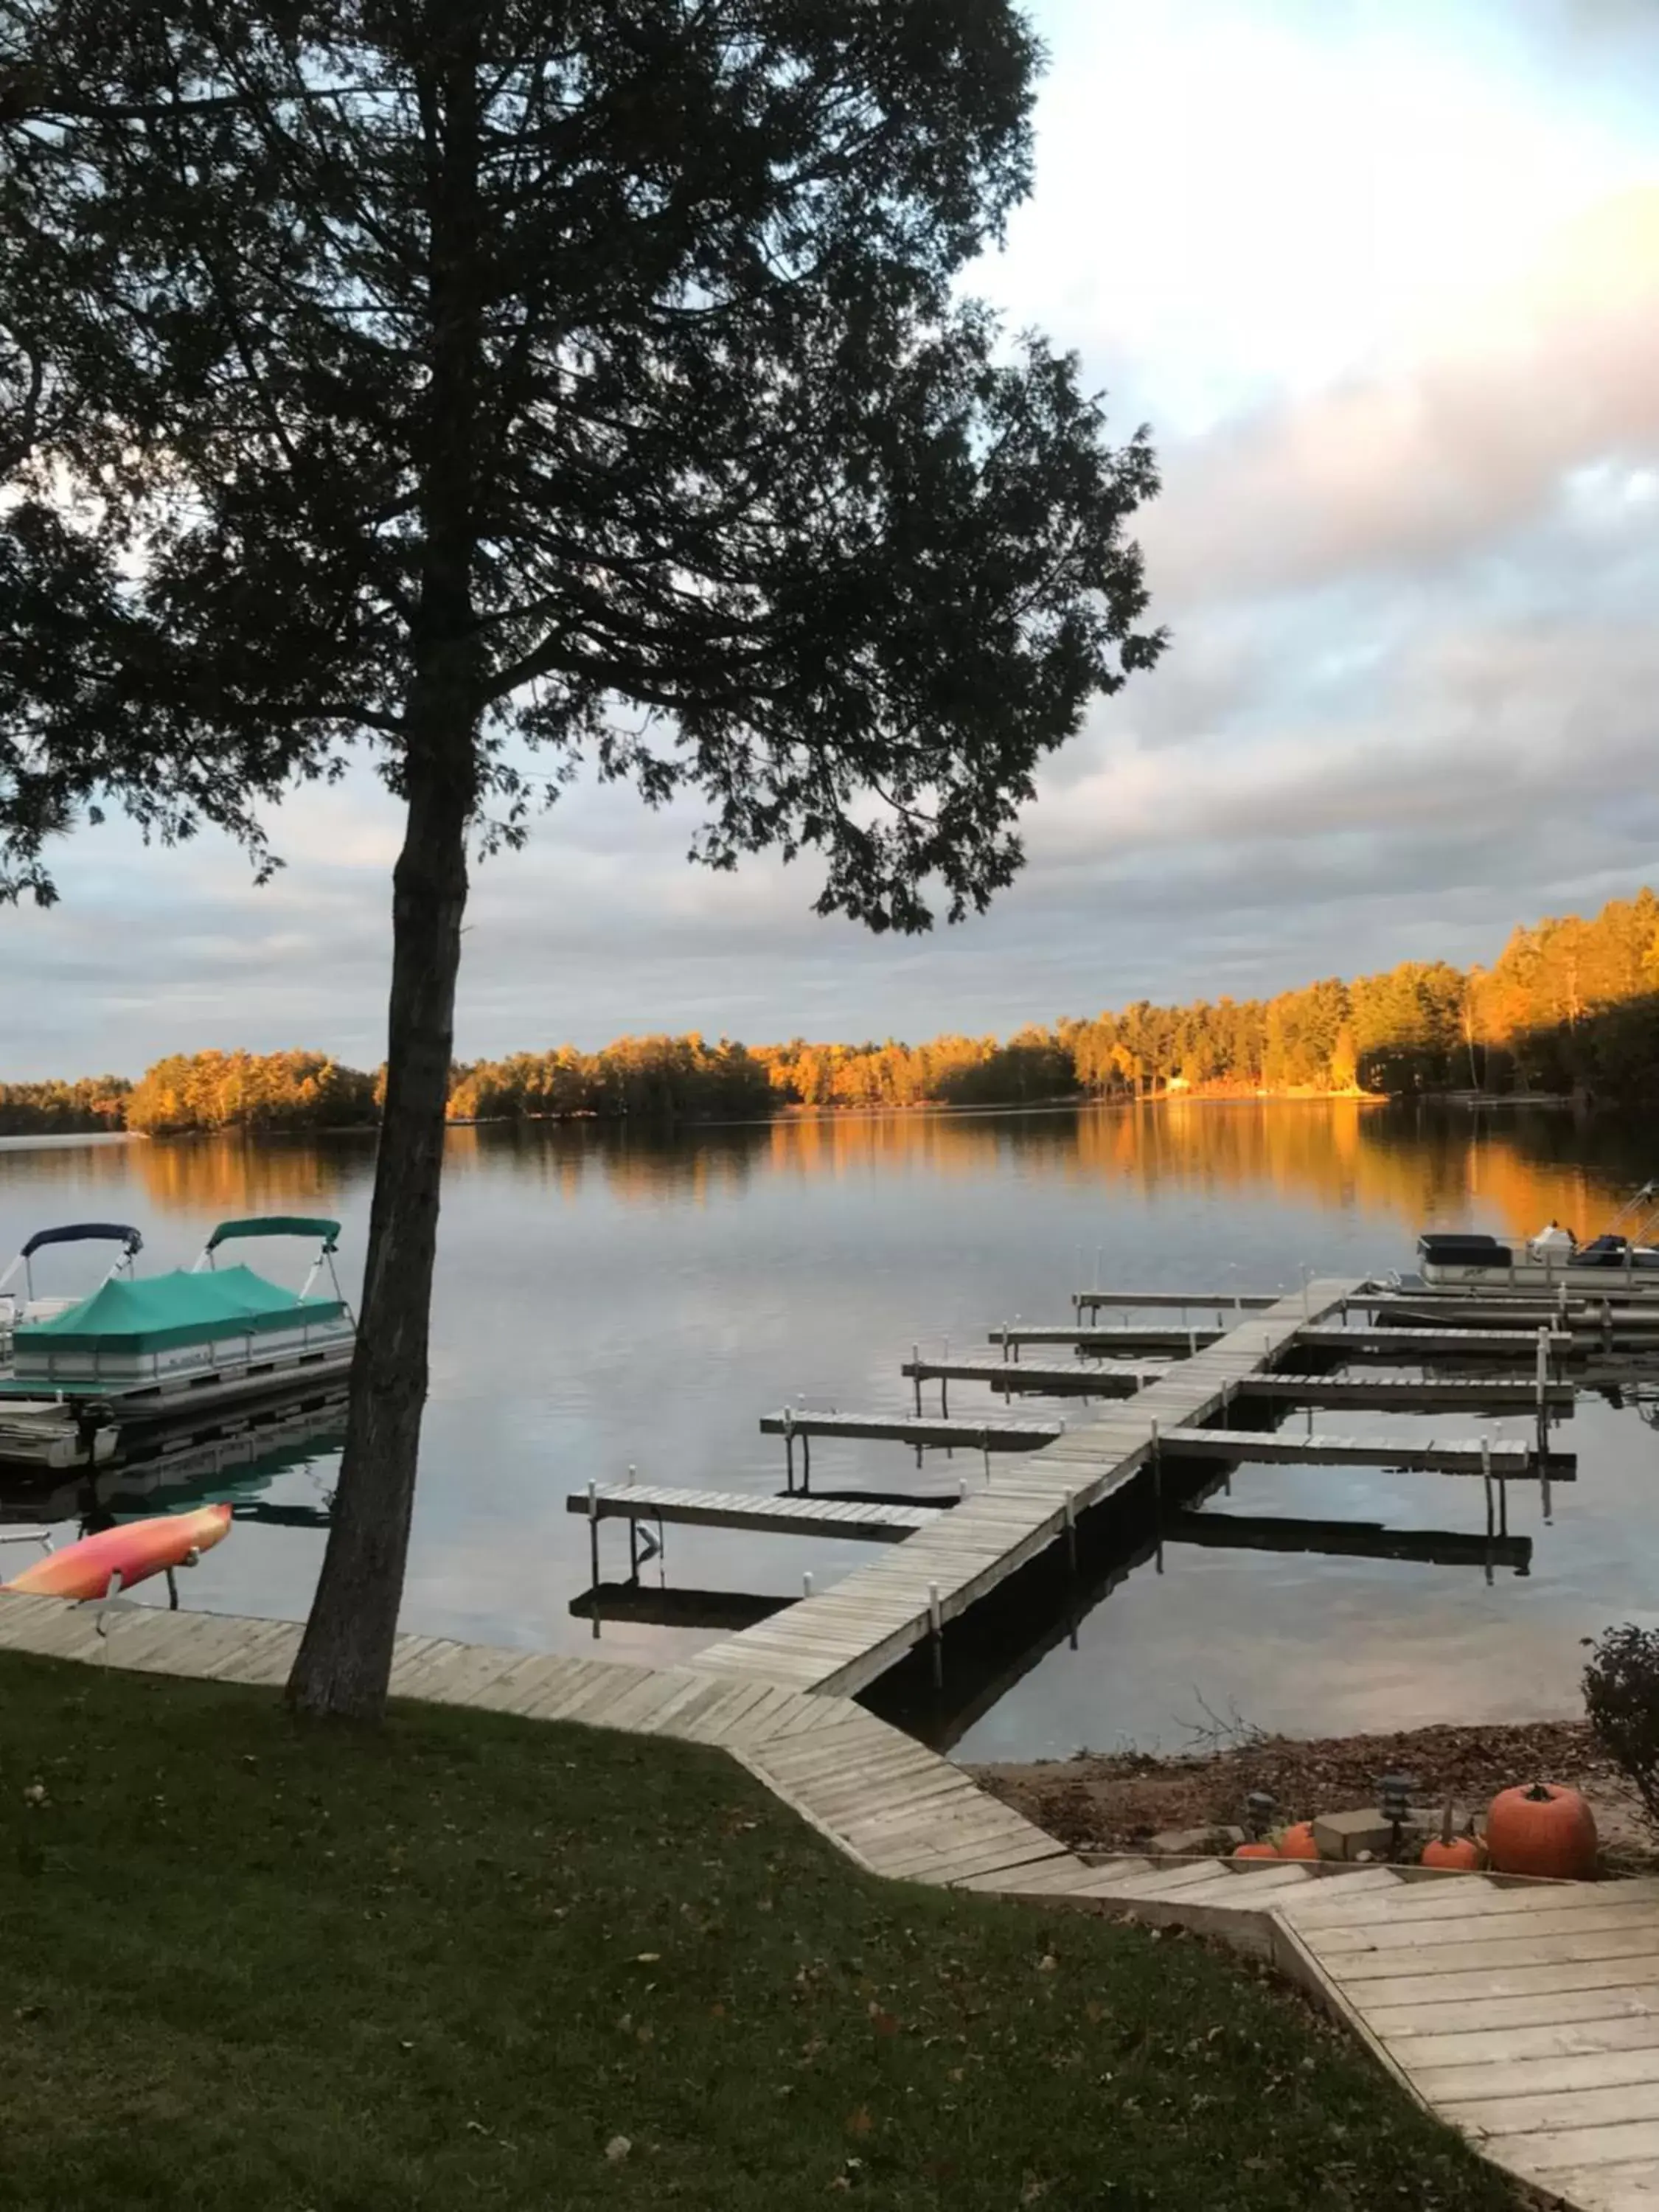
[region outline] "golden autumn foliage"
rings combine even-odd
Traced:
[[[453,1121],[582,1118],[672,1121],[761,1119],[781,1108],[876,1109],[924,1105],[1016,1106],[1071,1098],[1227,1094],[1413,1096],[1454,1091],[1640,1096],[1659,1085],[1659,898],[1646,890],[1589,918],[1550,919],[1516,932],[1490,969],[1413,961],[1346,982],[1330,977],[1267,1000],[1148,1003],[998,1037],[945,1035],[922,1044],[794,1042],[753,1048],[696,1035],[623,1037],[592,1054],[571,1047],[456,1066],[448,1109]],[[319,1052],[210,1053],[161,1060],[132,1087],[114,1078],[0,1086],[0,1133],[123,1127],[152,1134],[362,1126],[378,1116],[382,1078],[343,1066]]]

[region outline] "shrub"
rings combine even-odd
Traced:
[[[1627,1624],[1607,1630],[1598,1640],[1587,1639],[1592,1653],[1583,1673],[1583,1690],[1588,1718],[1600,1742],[1638,1791],[1650,1820],[1659,1826],[1659,1631]]]

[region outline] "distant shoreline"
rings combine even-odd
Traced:
[[[447,1128],[560,1127],[674,1132],[872,1121],[894,1117],[963,1120],[1052,1115],[1085,1111],[1166,1110],[1187,1105],[1217,1107],[1350,1104],[1372,1108],[1413,1104],[1475,1111],[1492,1109],[1562,1110],[1575,1103],[1569,1094],[1426,1091],[1411,1094],[1306,1089],[1248,1090],[1227,1087],[1166,1090],[1145,1095],[1072,1096],[1024,1103],[961,1103],[928,1100],[871,1105],[805,1105],[785,1102],[765,1115],[737,1116],[583,1112],[453,1117]],[[159,1132],[118,1130],[24,1132],[0,1134],[0,1149],[17,1149],[149,1143],[164,1146],[221,1139],[266,1141],[377,1137],[380,1124],[364,1121],[308,1127],[228,1125],[221,1127]]]

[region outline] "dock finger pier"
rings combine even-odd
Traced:
[[[940,1670],[945,1633],[1045,1553],[1075,1559],[1079,1529],[1099,1507],[1133,1489],[1161,1510],[1163,1488],[1200,1471],[1214,1484],[1253,1464],[1404,1469],[1471,1480],[1485,1528],[1400,1539],[1377,1532],[1379,1555],[1460,1559],[1525,1569],[1531,1540],[1510,1535],[1507,1498],[1514,1481],[1539,1485],[1547,1518],[1552,1486],[1576,1478],[1575,1458],[1552,1447],[1553,1426],[1572,1412],[1577,1373],[1659,1340],[1659,1307],[1635,1310],[1613,1328],[1585,1301],[1515,1299],[1472,1316],[1467,1297],[1408,1293],[1358,1278],[1314,1278],[1288,1296],[1091,1291],[1074,1294],[1067,1322],[988,1328],[983,1356],[924,1358],[919,1346],[901,1365],[913,1402],[900,1413],[785,1410],[763,1418],[762,1431],[782,1440],[785,1483],[778,1495],[596,1480],[568,1496],[568,1510],[588,1519],[595,1634],[603,1612],[602,1529],[608,1520],[626,1524],[632,1588],[674,1525],[870,1543],[878,1554],[821,1592],[806,1574],[801,1596],[699,1652],[698,1668],[808,1691],[854,1697],[925,1645]],[[812,1486],[813,1441],[823,1453],[838,1441],[891,1441],[921,1455],[944,1450],[972,1474],[903,1496]],[[1332,1528],[1331,1550],[1353,1551],[1352,1525],[1170,1511],[1170,1540],[1243,1544],[1256,1548],[1322,1548],[1319,1528]],[[1407,1437],[1312,1427],[1314,1414],[1366,1413],[1526,1415],[1527,1436],[1495,1437],[1474,1430]],[[1030,1418],[1014,1409],[1030,1394],[1083,1401],[1076,1416]],[[963,1392],[990,1393],[990,1407],[963,1406]],[[1099,1317],[1164,1310],[1159,1322]],[[1300,1412],[1306,1432],[1275,1425]]]

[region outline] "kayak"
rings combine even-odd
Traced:
[[[119,1573],[123,1590],[156,1573],[183,1565],[222,1541],[231,1524],[232,1507],[226,1502],[188,1512],[124,1523],[78,1541],[41,1559],[0,1587],[7,1591],[83,1600],[106,1596],[112,1577]]]

